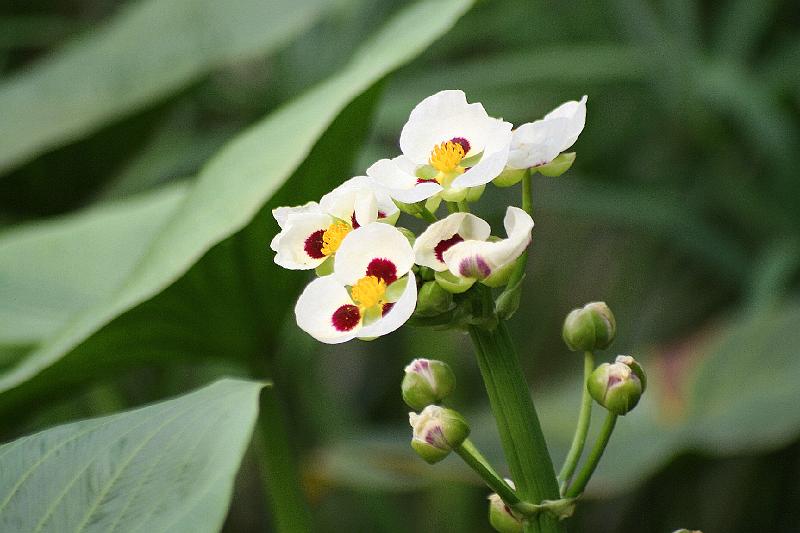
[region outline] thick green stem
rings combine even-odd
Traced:
[[[516,505],[520,500],[514,491],[505,481],[493,468],[488,461],[468,438],[459,447],[454,450],[484,481],[490,488],[499,495],[504,502],[510,506]]]
[[[598,464],[608,443],[615,426],[617,416],[609,411],[600,433],[588,457],[586,462],[572,485],[570,486],[565,495],[568,498],[573,498],[578,496],[582,493]]]
[[[554,500],[559,498],[559,490],[552,463],[519,359],[505,323],[501,321],[493,330],[471,325],[469,331],[475,346],[479,365],[487,391],[506,457],[520,499],[537,504],[544,500]],[[563,532],[563,527],[556,518],[548,513],[541,513],[527,521],[525,532]]]
[[[577,427],[574,435],[570,449],[558,477],[561,482],[561,494],[564,494],[578,463],[584,448],[591,417],[592,403],[592,399],[588,391],[587,385],[587,381],[594,368],[594,354],[590,351],[586,351],[584,358],[584,370],[582,384],[582,398]]]

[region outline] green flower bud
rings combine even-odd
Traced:
[[[643,383],[630,366],[620,362],[610,363],[604,363],[594,370],[587,382],[587,387],[593,399],[608,410],[617,415],[624,415],[636,406],[643,392]]]
[[[567,171],[572,165],[576,157],[575,151],[570,153],[562,153],[549,163],[535,168],[538,172],[547,177],[558,177]]]
[[[428,281],[423,284],[419,291],[415,315],[421,317],[430,317],[439,315],[451,309],[453,305],[453,295],[444,289],[435,281]]]
[[[434,405],[428,405],[420,414],[409,412],[409,421],[413,430],[411,446],[425,461],[431,464],[441,461],[455,448],[460,446],[470,433],[470,429],[464,418],[457,412],[453,410]]]
[[[494,493],[488,496],[489,504],[489,521],[491,526],[497,531],[501,533],[522,533],[523,527],[521,520],[513,512],[502,500],[498,494]],[[510,479],[505,480],[512,488],[516,488],[514,484]]]
[[[608,348],[614,340],[616,333],[616,322],[613,314],[608,306],[603,302],[593,302],[572,311],[566,317],[562,331],[562,337],[571,351],[591,351]]]
[[[478,201],[481,197],[485,190],[485,185],[481,185],[479,186],[471,187],[467,189],[466,201],[470,203],[474,203]]]
[[[456,383],[455,375],[447,364],[440,360],[415,359],[404,368],[405,373],[402,383],[402,393],[405,403],[415,410],[421,410],[429,405],[439,403],[454,391]]]
[[[514,169],[506,168],[501,174],[494,178],[492,182],[495,186],[503,188],[515,185],[521,181],[526,171],[525,169]]]
[[[465,292],[470,289],[475,282],[474,278],[467,278],[456,276],[449,271],[444,271],[440,272],[435,272],[435,281],[440,284],[443,289],[453,294],[459,294]]]

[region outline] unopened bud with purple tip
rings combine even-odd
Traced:
[[[523,533],[523,527],[521,519],[515,515],[509,506],[505,504],[498,494],[494,493],[488,496],[489,504],[489,521],[491,526],[500,533]],[[506,479],[507,484],[514,488],[514,484],[511,480]]]
[[[604,363],[594,370],[587,382],[587,388],[593,399],[612,413],[619,415],[625,415],[637,405],[644,391],[646,384],[646,378],[641,366],[628,356],[622,356],[613,363]]]
[[[413,412],[409,413],[409,421],[413,430],[411,445],[418,455],[431,464],[441,461],[454,449],[459,447],[469,435],[470,429],[464,418],[454,410],[434,405],[429,405],[418,414]]]
[[[439,403],[454,391],[456,383],[455,375],[449,366],[442,361],[418,358],[405,367],[405,373],[402,383],[402,392],[403,398],[407,405],[416,410],[421,410],[429,405]]]

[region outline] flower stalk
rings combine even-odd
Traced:
[[[564,496],[567,498],[574,498],[582,494],[588,482],[595,470],[601,458],[613,432],[618,415],[608,411],[606,418],[596,441],[588,457],[586,462],[572,485],[569,487]]]
[[[558,477],[561,482],[561,487],[560,491],[563,496],[565,493],[576,468],[584,448],[591,417],[592,403],[592,398],[588,391],[587,382],[589,377],[594,369],[594,356],[592,351],[586,351],[584,355],[584,366],[582,398],[577,427],[572,441],[571,446]]]
[[[494,329],[488,329],[478,326],[470,326],[469,332],[475,346],[477,358],[510,470],[517,487],[517,495],[522,500],[535,503],[559,499],[559,491],[553,467],[527,383],[511,337],[504,322],[500,321]],[[526,520],[524,532],[560,532],[565,531],[557,518],[547,513],[541,513]]]
[[[453,450],[465,461],[465,463],[471,468],[482,478],[489,488],[499,495],[506,504],[513,507],[519,504],[520,500],[516,493],[494,469],[470,439],[466,439],[461,445]]]

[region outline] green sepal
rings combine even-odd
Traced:
[[[516,262],[512,261],[491,273],[487,278],[481,280],[481,283],[492,288],[499,288],[505,286],[508,282],[510,277],[516,266]]]
[[[439,171],[430,165],[425,165],[418,168],[415,172],[416,177],[420,179],[427,180],[433,180],[439,175]]]
[[[520,182],[525,175],[526,169],[516,169],[506,168],[504,171],[491,181],[496,187],[505,188],[513,186]]]
[[[576,152],[571,152],[569,153],[562,153],[550,162],[544,165],[534,168],[545,177],[556,177],[560,176],[570,169],[575,160],[576,156]]]
[[[435,272],[435,281],[445,290],[453,294],[460,294],[465,292],[470,289],[475,282],[475,280],[471,278],[466,278],[453,275],[451,272],[446,270],[441,272]]]
[[[329,256],[319,265],[315,268],[315,272],[317,276],[321,277],[329,275],[333,273],[334,261],[334,256]]]
[[[385,297],[388,302],[394,302],[398,301],[404,292],[406,288],[409,278],[409,276],[404,276],[387,287]]]
[[[410,230],[404,227],[397,227],[396,229],[400,231],[407,239],[410,245],[413,247],[415,242],[416,237],[414,233]]]
[[[478,201],[484,193],[486,187],[485,184],[473,187],[467,188],[466,201],[470,203],[474,203]]]

